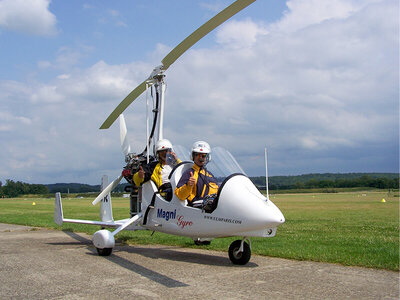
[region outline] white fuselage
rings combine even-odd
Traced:
[[[155,197],[154,208],[150,208],[147,218],[142,226],[148,229],[178,235],[193,237],[221,237],[242,235],[243,236],[271,237],[275,235],[276,227],[284,222],[285,218],[281,212],[274,204],[261,194],[247,176],[241,174],[237,174],[227,178],[220,188],[217,207],[212,213],[208,213],[198,208],[194,208],[186,205],[186,201],[181,201],[174,195],[169,203],[157,193]],[[142,213],[144,213],[149,205],[154,194],[157,190],[153,182],[149,181],[143,185],[142,196]],[[171,176],[171,184],[174,189],[183,171],[191,167],[190,163],[179,166]]]

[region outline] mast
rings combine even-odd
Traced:
[[[269,195],[268,180],[268,174],[267,159],[267,150],[265,147],[265,162],[266,178],[266,195],[268,201],[269,199]]]

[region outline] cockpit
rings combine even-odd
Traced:
[[[238,163],[229,151],[220,147],[212,148],[212,152],[210,161],[205,168],[214,175],[218,182],[219,188],[218,193],[197,201],[191,206],[197,209],[199,208],[203,210],[203,212],[212,213],[218,205],[218,201],[219,195],[226,181],[233,176],[240,174],[241,175],[245,175],[245,173]],[[184,172],[193,167],[193,161],[189,160],[190,153],[182,146],[174,146],[174,151],[183,162],[175,166],[172,170],[169,177],[173,191],[174,190],[181,177]],[[188,206],[188,200],[181,201],[174,195],[172,199],[175,203],[185,206]]]

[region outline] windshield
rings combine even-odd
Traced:
[[[246,175],[244,171],[233,156],[229,151],[221,147],[216,147],[212,149],[211,158],[212,156],[212,160],[208,163],[207,168],[217,177],[226,177],[232,174],[237,173],[241,173]]]
[[[173,150],[176,154],[178,158],[182,161],[190,161],[190,151],[184,147],[180,145],[173,145]]]
[[[244,171],[233,156],[229,151],[221,147],[212,148],[211,155],[211,161],[207,164],[206,168],[220,181],[221,181],[230,175],[236,173],[241,173],[245,175],[247,174]],[[173,150],[182,161],[191,161],[190,155],[190,151],[184,147],[180,145],[174,145]]]

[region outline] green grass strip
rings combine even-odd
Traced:
[[[278,228],[277,235],[272,238],[251,238],[252,254],[292,259],[336,263],[349,266],[358,266],[399,271],[399,200],[398,196],[389,195],[385,192],[371,191],[342,193],[282,194],[271,196],[271,200],[279,207],[285,216],[286,222]],[[0,222],[5,223],[51,228],[93,234],[100,227],[77,224],[65,224],[61,227],[54,223],[54,198],[46,198],[22,197],[20,198],[0,199]],[[160,244],[195,248],[192,239],[160,233],[152,235],[150,231],[124,231],[117,235],[118,239],[129,244]],[[75,219],[88,219],[99,220],[99,208],[91,205],[92,198],[77,199],[73,198],[63,198],[64,217]],[[129,198],[112,198],[114,219],[129,218]],[[227,251],[231,242],[237,238],[233,237],[212,240],[212,244],[201,248],[223,251]]]

